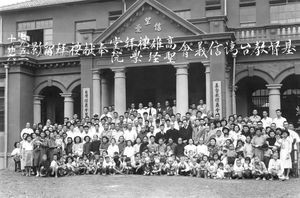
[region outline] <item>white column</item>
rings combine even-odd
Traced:
[[[206,107],[207,109],[205,110],[210,111],[211,109],[211,78],[210,67],[210,63],[208,62],[203,62],[203,64],[205,67],[205,72],[206,88]]]
[[[188,63],[183,63],[185,64],[177,64],[173,66],[176,68],[176,111],[182,115],[184,115],[188,110],[188,97],[189,99],[188,92]]]
[[[64,96],[64,117],[72,118],[71,117],[73,116],[74,112],[74,104],[73,104],[74,102],[72,97],[72,93],[62,93],[60,94],[63,98]]]
[[[104,107],[110,106],[109,105],[109,99],[108,82],[106,78],[102,76],[100,77],[101,79],[101,108],[102,108],[100,112],[102,112]]]
[[[275,118],[276,116],[276,110],[281,108],[280,90],[282,84],[269,84],[265,86],[268,88],[269,92],[269,114],[271,118]]]
[[[100,91],[101,86],[100,81],[100,75],[99,71],[94,71],[93,74],[93,109],[92,107],[93,111],[93,114],[98,114],[100,116],[101,107],[99,106],[101,105],[100,102],[101,98]]]
[[[116,110],[119,114],[123,114],[126,110],[126,72],[124,68],[119,68],[117,69],[113,69],[114,73],[115,71],[114,80],[114,98],[115,112]]]
[[[34,123],[37,124],[41,122],[41,100],[45,99],[44,98],[44,96],[38,95],[36,95],[32,96],[34,97],[33,104],[33,109]]]

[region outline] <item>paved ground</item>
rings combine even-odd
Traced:
[[[78,176],[58,178],[47,178],[25,177],[8,170],[2,170],[0,173],[0,198],[11,197],[32,197],[36,198],[41,197],[45,198],[56,197],[123,197],[188,197],[273,197],[300,197],[300,179],[291,179],[288,181],[266,181],[244,180],[214,180],[193,178],[189,177],[151,176],[137,176],[133,175],[127,176],[118,175],[112,176],[102,176],[96,175]]]

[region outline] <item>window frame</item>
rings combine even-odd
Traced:
[[[77,29],[77,24],[80,23],[91,22],[95,22],[95,29],[96,27],[97,20],[95,19],[87,19],[89,20],[85,20],[75,21],[74,24],[74,42],[77,43],[77,32],[81,29]],[[94,29],[92,27],[89,29]]]

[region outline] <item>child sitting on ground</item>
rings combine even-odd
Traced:
[[[236,163],[233,168],[233,174],[232,178],[235,179],[242,179],[243,177],[244,167],[243,169],[242,163],[240,159],[239,158],[236,162]]]
[[[218,165],[218,167],[216,177],[218,179],[225,179],[225,170],[224,165],[221,161]]]
[[[53,159],[50,165],[51,175],[51,176],[55,176],[57,179],[58,175],[58,170],[59,164],[57,159],[57,155],[55,153],[53,156]]]
[[[254,159],[253,164],[253,168],[252,175],[257,179],[255,180],[259,180],[261,179],[266,180],[267,174],[268,173],[265,165],[262,161],[261,162],[258,156],[257,155]]]
[[[274,153],[272,157],[272,159],[270,159],[269,163],[268,172],[270,175],[270,180],[277,179],[282,175],[281,161],[278,158],[278,153]]]

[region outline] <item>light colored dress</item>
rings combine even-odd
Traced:
[[[22,140],[20,143],[20,148],[21,162],[21,170],[24,170],[25,168],[25,148],[23,146],[25,142],[25,140]]]
[[[292,141],[291,143],[290,138],[284,138],[286,139],[281,139],[277,141],[275,145],[280,147],[280,154],[281,168],[284,169],[288,169],[292,168],[292,162],[290,152],[291,154],[292,146]]]
[[[30,142],[25,141],[22,146],[22,147],[24,151],[24,167],[28,166],[30,166],[28,167],[33,166],[33,144]]]

